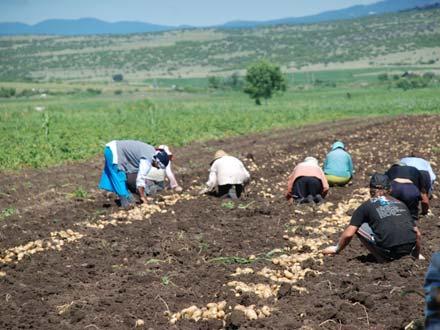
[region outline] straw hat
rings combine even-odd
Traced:
[[[228,154],[223,150],[219,150],[215,152],[214,157],[212,161],[213,162],[218,159],[224,156],[228,156]]]

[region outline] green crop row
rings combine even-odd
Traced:
[[[440,113],[440,94],[438,88],[429,88],[404,91],[400,89],[389,90],[379,87],[362,88],[358,87],[339,87],[333,88],[319,87],[308,90],[291,90],[281,96],[273,97],[267,106],[256,107],[252,101],[243,93],[231,91],[218,91],[214,93],[185,93],[173,91],[152,93],[148,99],[133,99],[115,96],[97,95],[74,95],[52,96],[45,99],[7,99],[0,104],[0,170],[18,169],[26,167],[44,167],[69,161],[90,159],[101,152],[106,142],[115,139],[138,139],[154,144],[166,143],[176,147],[197,140],[215,139],[284,127],[294,127],[308,123],[360,116],[430,113]]]

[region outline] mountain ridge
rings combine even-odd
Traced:
[[[73,20],[63,19],[52,19],[43,21],[34,25],[30,25],[18,22],[10,22],[0,23],[0,35],[64,35],[68,36],[77,35],[129,34],[152,32],[162,32],[181,29],[190,29],[195,27],[188,25],[174,26],[155,24],[137,21],[128,21],[108,22],[93,18],[82,18]],[[428,10],[432,8],[438,8],[440,5],[440,0],[384,0],[368,5],[357,5],[342,9],[327,11],[318,14],[300,17],[288,17],[279,19],[264,21],[250,21],[242,20],[232,21],[219,25],[200,27],[203,28],[233,29],[248,28],[253,28],[265,26],[322,23],[320,22],[352,19],[375,15],[412,10]]]

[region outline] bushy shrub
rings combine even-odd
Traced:
[[[389,78],[387,73],[383,73],[378,75],[378,80],[382,82],[388,81]]]
[[[16,89],[14,88],[7,88],[1,87],[0,90],[0,97],[2,98],[6,98],[13,97],[16,93]]]
[[[123,81],[123,75],[121,74],[114,74],[112,78],[114,82],[119,82]]]
[[[87,88],[86,91],[89,94],[94,95],[98,95],[102,93],[102,90],[98,89],[91,88]]]

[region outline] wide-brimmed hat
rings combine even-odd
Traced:
[[[309,157],[311,156],[307,157],[304,160],[305,163],[308,163],[313,164],[319,166],[319,162],[318,161],[315,157]]]
[[[227,156],[229,155],[223,150],[217,150],[214,155],[214,157],[211,162],[211,164],[216,160],[222,157]]]
[[[335,150],[339,148],[344,149],[345,149],[345,146],[343,142],[341,141],[337,141],[335,142],[334,142],[332,146],[332,150]]]
[[[370,181],[370,188],[381,189],[389,190],[391,184],[390,181],[389,177],[386,175],[378,173],[376,173],[372,175]]]

